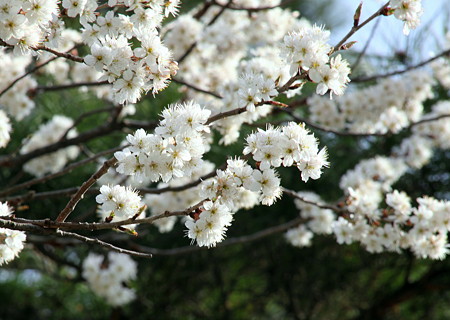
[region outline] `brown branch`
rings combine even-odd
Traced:
[[[211,6],[212,6],[213,2],[214,1],[210,1],[206,0],[203,5],[203,6],[198,12],[193,15],[193,19],[194,18],[197,20],[201,19],[201,17],[203,17]]]
[[[208,125],[212,123],[221,119],[236,115],[243,113],[247,111],[247,107],[240,107],[231,110],[219,113],[215,115],[209,117],[205,124],[206,125]],[[270,101],[262,101],[258,103],[255,104],[255,108],[256,107],[267,104],[285,108],[289,107],[289,105],[276,101],[268,100]]]
[[[49,191],[39,192],[31,191],[25,194],[17,196],[5,198],[0,198],[0,201],[7,201],[11,206],[16,206],[22,203],[34,200],[40,200],[64,196],[71,196],[78,191],[78,187],[73,187],[64,189]],[[216,176],[216,171],[212,171],[196,180],[186,184],[179,186],[160,188],[146,188],[138,189],[139,192],[143,194],[161,194],[167,192],[176,192],[183,191],[198,185],[203,181],[212,177]],[[99,192],[99,189],[94,189],[90,188],[85,194],[94,194]],[[225,163],[218,169],[226,169],[226,163]],[[121,146],[118,150],[126,146]]]
[[[77,62],[82,63],[84,63],[84,58],[71,54],[67,52],[59,52],[44,45],[38,45],[40,46],[30,47],[30,49],[37,52],[40,51],[45,51],[53,54],[58,57],[60,57]],[[0,39],[0,46],[8,47],[10,48],[14,48],[14,45],[11,45]]]
[[[117,107],[104,107],[106,108],[102,108],[96,109],[83,113],[79,116],[75,120],[72,125],[68,128],[66,130],[63,134],[59,140],[60,141],[64,140],[67,138],[67,134],[78,125],[86,118],[99,113],[115,111]],[[122,108],[119,109],[122,110]],[[120,113],[120,112],[121,111],[117,112]]]
[[[0,192],[0,197],[3,197],[12,193],[16,191],[22,190],[36,184],[42,183],[55,178],[72,171],[76,168],[83,166],[103,156],[114,152],[122,149],[126,146],[122,146],[103,151],[96,154],[91,157],[82,160],[71,164],[67,166],[61,170],[55,173],[51,174],[38,178],[33,179],[11,187],[7,189]]]
[[[239,108],[233,109],[228,111],[222,112],[212,116],[207,120],[205,124],[208,125],[211,123],[227,117],[237,115],[243,113],[247,111],[247,108],[245,107],[241,107]],[[260,104],[254,105],[257,106],[262,105]]]
[[[295,227],[304,222],[304,218],[299,217],[285,223],[267,228],[252,234],[238,237],[230,238],[224,241],[217,244],[216,248],[224,247],[232,245],[241,244],[247,243],[263,239],[272,235],[283,232],[287,230]],[[151,253],[154,255],[170,256],[182,254],[185,254],[208,249],[207,247],[189,246],[182,247],[170,249],[166,249],[152,248],[132,243],[129,243],[130,247],[142,252],[146,252]]]
[[[113,157],[106,161],[105,161],[101,168],[95,173],[86,181],[82,185],[79,189],[71,198],[64,209],[61,211],[56,219],[57,222],[64,222],[70,214],[74,209],[79,201],[81,200],[88,189],[101,177],[108,171],[110,167],[112,167],[116,164],[118,160],[114,157]]]
[[[55,60],[60,57],[55,56],[55,57],[52,58],[48,60],[43,63],[38,65],[30,70],[26,72],[22,75],[18,77],[14,80],[5,88],[0,92],[0,97],[6,93],[8,91],[19,81],[32,73],[36,72],[38,70],[51,62]]]
[[[425,118],[413,123],[409,125],[409,129],[421,124],[434,121],[437,121],[441,119],[448,118],[450,117],[450,114],[442,114],[434,117],[426,118]]]
[[[82,82],[65,84],[57,85],[43,86],[39,86],[34,89],[36,93],[40,93],[46,91],[55,91],[69,89],[76,88],[84,86],[88,87],[97,86],[101,86],[110,84],[109,82],[105,80],[106,81],[96,82],[92,82],[86,81],[88,82]]]
[[[172,82],[183,85],[187,87],[196,91],[210,95],[215,97],[219,99],[222,99],[222,96],[214,92],[203,89],[200,88],[196,86],[183,81],[183,80],[172,78]]]
[[[381,20],[378,19],[375,23],[374,27],[372,29],[368,39],[365,44],[362,50],[358,55],[355,61],[351,67],[349,68],[352,70],[356,69],[356,68],[359,64],[366,53],[372,40],[373,40],[375,33],[378,28],[379,24]]]
[[[36,200],[42,200],[46,199],[62,197],[62,196],[71,197],[74,193],[78,191],[79,187],[68,188],[64,189],[49,191],[40,192],[30,191],[27,193],[22,195],[5,198],[2,198],[1,201],[6,201],[12,206],[17,206],[25,202]],[[94,190],[90,189],[85,193],[92,194],[98,192],[98,189]]]
[[[91,238],[84,236],[71,232],[59,230],[55,230],[56,235],[63,237],[68,237],[76,239],[89,244],[94,244],[102,246],[106,248],[120,253],[143,258],[151,258],[153,254],[147,253],[145,253],[129,250],[121,248],[95,238]]]
[[[175,216],[185,216],[189,214],[202,206],[205,201],[204,199],[196,204],[184,210],[178,211],[167,211],[161,214],[141,219],[137,219],[134,217],[121,221],[109,222],[93,223],[75,222],[53,221],[49,219],[39,220],[34,220],[12,217],[0,217],[0,227],[4,227],[17,230],[30,231],[28,232],[39,234],[46,234],[42,230],[54,229],[69,230],[80,230],[89,231],[113,229],[132,224],[150,224],[157,220],[168,217]],[[28,229],[26,230],[21,229],[22,227]],[[17,224],[21,228],[16,227]]]
[[[114,121],[110,121],[101,126],[82,133],[75,137],[67,139],[36,149],[25,154],[16,154],[5,156],[0,158],[0,166],[19,166],[32,159],[58,150],[65,147],[82,143],[105,136],[115,131],[118,131],[126,127],[135,127],[133,121],[128,120],[124,120],[120,122]],[[154,129],[155,123],[146,123],[148,128],[153,127]]]
[[[286,0],[279,3],[281,4],[271,6],[251,7],[243,7],[232,5],[225,5],[221,4],[215,0],[213,0],[212,3],[217,6],[228,9],[232,10],[253,12],[262,11],[273,9],[286,5],[292,2],[294,1],[292,0]]]
[[[145,194],[161,194],[167,192],[177,192],[186,190],[194,187],[197,186],[204,181],[215,176],[216,176],[216,170],[213,170],[213,171],[205,175],[204,175],[198,179],[189,183],[179,186],[160,188],[143,188],[139,189],[139,192]],[[224,167],[226,166],[221,166]]]
[[[304,123],[310,127],[325,132],[332,133],[336,135],[343,136],[359,137],[378,136],[386,136],[392,133],[389,132],[387,133],[362,133],[346,131],[340,131],[329,128],[316,123],[314,123],[304,118],[295,115],[293,111],[289,109],[281,109],[281,111],[289,114],[295,121]]]
[[[441,119],[450,117],[450,114],[443,114],[435,117],[425,118],[410,124],[397,133],[393,133],[392,131],[388,131],[383,133],[369,133],[344,131],[340,131],[329,128],[310,121],[306,119],[300,117],[294,114],[292,110],[288,109],[280,109],[281,111],[289,114],[295,121],[299,122],[303,122],[310,127],[325,132],[332,133],[339,136],[362,137],[371,137],[369,136],[382,137],[391,136],[395,134],[409,130],[418,125],[428,122],[436,121]]]
[[[322,209],[329,209],[339,214],[347,213],[347,210],[343,208],[333,205],[324,204],[309,200],[299,195],[295,191],[284,188],[282,188],[283,192],[284,193],[299,200],[308,204],[310,204]]]
[[[290,90],[291,85],[297,80],[302,79],[304,79],[306,76],[306,74],[301,74],[303,73],[295,75],[288,80],[284,85],[279,88],[278,87],[278,92],[281,93]]]
[[[404,69],[387,73],[375,75],[367,77],[360,77],[350,80],[353,82],[364,82],[376,80],[402,74],[407,72],[424,66],[442,57],[450,55],[450,49],[448,49],[426,60],[414,65],[408,67]]]

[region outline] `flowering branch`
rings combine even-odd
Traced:
[[[304,222],[305,218],[298,217],[287,222],[261,230],[252,234],[237,237],[229,238],[217,244],[216,248],[226,247],[232,245],[243,244],[260,240],[268,237],[285,231],[295,227]],[[153,255],[170,256],[190,253],[202,250],[207,249],[207,247],[190,246],[178,247],[180,248],[166,249],[152,248],[134,243],[129,240],[129,246],[134,249],[140,252],[145,252],[153,254]]]
[[[164,218],[175,216],[186,216],[202,206],[205,201],[204,199],[196,204],[184,210],[176,211],[167,211],[161,214],[152,216],[151,217],[138,219],[135,217],[120,221],[96,223],[70,222],[58,221],[58,217],[55,221],[49,219],[39,220],[34,220],[12,217],[0,217],[0,226],[4,226],[12,229],[26,231],[33,233],[42,234],[42,230],[51,229],[90,231],[99,230],[116,229],[116,228],[132,224],[151,224],[155,221]]]

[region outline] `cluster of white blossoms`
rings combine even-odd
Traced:
[[[374,158],[361,161],[357,166],[342,176],[340,183],[340,188],[348,194],[347,203],[347,209],[351,212],[366,216],[370,219],[376,220],[382,216],[382,211],[377,208],[383,197],[383,193],[390,190],[392,184],[396,182],[406,171],[408,167],[403,160],[391,157],[386,157],[378,156]]]
[[[410,249],[418,258],[444,259],[448,253],[447,234],[450,229],[450,202],[427,197],[417,198],[418,207],[412,207],[410,198],[403,192],[394,190],[386,195],[385,200],[387,207],[382,210],[382,215],[375,220],[367,219],[363,215],[351,214],[347,218],[341,217],[334,223],[333,230],[338,242],[349,244],[356,241],[361,243],[370,252],[378,252],[389,251],[398,252],[402,249]]]
[[[53,40],[53,23],[57,21],[59,13],[58,1],[50,0],[41,0],[17,1],[0,0],[0,38],[7,43],[14,46],[14,54],[17,55],[29,53],[31,51],[30,47],[35,47],[45,39],[49,41]]]
[[[209,127],[205,124],[211,112],[192,102],[172,105],[163,110],[162,119],[154,134],[148,134],[142,129],[137,130],[133,135],[127,135],[127,141],[131,146],[115,153],[118,163],[117,171],[122,174],[134,176],[136,180],[140,181],[147,178],[154,182],[161,180],[168,183],[173,177],[191,176],[192,170],[201,164],[203,154],[210,149],[205,134],[209,132]]]
[[[238,84],[238,88],[237,92],[238,98],[238,103],[237,105],[246,107],[247,111],[254,112],[258,104],[263,101],[267,101],[278,94],[274,80],[270,78],[266,78],[261,74],[250,73],[246,73],[239,79]]]
[[[110,221],[119,221],[131,218],[141,214],[143,205],[141,198],[132,188],[118,185],[113,186],[103,185],[100,189],[100,194],[96,198],[96,202],[101,205],[102,216],[103,215]]]
[[[331,234],[333,231],[333,224],[335,221],[335,216],[332,210],[328,209],[323,209],[295,198],[294,202],[298,210],[300,210],[300,216],[305,220],[305,224],[300,224],[298,227],[290,229],[285,233],[285,237],[288,242],[294,246],[301,247],[309,246],[314,235],[314,234]],[[298,196],[308,201],[312,201],[316,203],[324,203],[319,196],[312,192],[297,192]]]
[[[146,194],[143,201],[148,207],[151,210],[152,216],[162,214],[167,211],[181,211],[198,203],[202,200],[201,193],[202,186],[200,183],[199,185],[179,191],[166,192],[159,194]],[[163,189],[167,187],[172,188],[179,188],[199,179],[207,173],[213,172],[215,165],[209,161],[205,160],[193,170],[191,175],[187,177],[174,178],[167,183],[159,183],[157,187],[159,189]],[[171,216],[155,220],[153,224],[158,228],[159,232],[163,233],[170,232],[173,228],[177,220],[177,216]]]
[[[128,255],[114,252],[109,252],[107,257],[92,253],[89,254],[83,263],[83,276],[87,281],[93,292],[107,301],[107,303],[113,306],[120,306],[128,303],[135,299],[136,295],[135,290],[128,287],[126,283],[137,278],[137,263],[131,259]]]
[[[422,168],[432,156],[435,149],[449,149],[450,102],[445,101],[435,104],[432,108],[432,112],[423,117],[424,120],[442,116],[441,119],[421,123],[413,128],[413,135],[403,140],[401,144],[393,149],[392,157],[378,157],[360,162],[354,169],[347,172],[341,179],[340,186],[347,193],[345,210],[349,213],[342,216],[334,223],[333,231],[339,243],[351,243],[355,241],[361,242],[369,252],[394,251],[398,252],[402,249],[409,249],[419,258],[443,259],[448,252],[447,237],[450,220],[450,202],[425,196],[416,199],[417,207],[411,206],[411,199],[403,192],[392,190],[392,186],[409,168],[416,169]],[[383,200],[387,206],[382,207]]]
[[[116,14],[111,10],[104,15],[95,16],[94,12],[97,7],[97,1],[89,1],[95,5],[88,10],[89,14],[81,10],[84,15],[80,21],[83,25],[83,41],[90,46],[91,54],[84,58],[85,63],[103,74],[99,81],[106,80],[113,85],[113,93],[114,101],[118,103],[136,103],[143,93],[151,90],[154,94],[163,89],[168,85],[170,77],[176,73],[177,65],[172,59],[172,55],[170,51],[161,41],[158,31],[165,16],[176,14],[179,1],[162,1],[141,2],[127,1],[120,2],[116,1],[108,2],[108,6],[126,6],[132,15]],[[73,16],[81,13],[73,11]],[[66,2],[73,5],[72,1],[67,0]],[[140,43],[133,47],[133,42]]]
[[[396,133],[422,117],[424,101],[433,97],[432,87],[436,82],[427,71],[416,70],[406,73],[398,79],[387,78],[381,80],[375,85],[349,92],[344,96],[332,100],[317,96],[309,98],[308,103],[312,121],[334,129],[346,129],[352,132],[365,133],[384,133],[389,132]]]
[[[239,131],[243,123],[251,123],[266,115],[272,110],[272,106],[258,104],[277,95],[277,87],[286,83],[291,77],[289,64],[284,60],[279,47],[280,42],[287,33],[302,28],[312,28],[305,19],[298,19],[299,13],[278,7],[273,9],[261,10],[249,14],[242,10],[225,10],[212,25],[207,25],[221,9],[213,6],[199,20],[193,17],[201,8],[196,9],[166,25],[163,30],[165,43],[174,53],[177,60],[195,43],[195,47],[179,66],[179,77],[188,83],[219,94],[222,98],[196,91],[186,87],[184,89],[188,97],[197,101],[211,110],[213,115],[240,107],[247,107],[249,111],[216,122],[214,126],[222,135],[220,142],[226,144],[234,143],[240,135]],[[279,0],[272,1],[245,1],[233,2],[234,6],[264,6],[281,4]],[[301,86],[296,86],[285,92],[290,97],[300,92]],[[255,104],[260,105],[255,109]]]
[[[12,129],[10,121],[5,111],[0,109],[0,148],[2,148],[6,146],[10,140],[10,134]]]
[[[186,221],[185,225],[188,229],[187,236],[192,239],[192,243],[195,240],[200,247],[205,246],[211,247],[222,241],[228,226],[230,226],[233,219],[233,214],[226,205],[221,204],[220,201],[205,201],[203,204],[199,214],[193,218]]]
[[[244,160],[238,158],[233,160],[229,159],[227,162],[227,170],[216,170],[216,177],[204,181],[201,186],[200,197],[203,199],[209,199],[212,201],[206,201],[200,209],[192,213],[185,223],[187,229],[187,236],[193,240],[197,240],[197,245],[212,247],[223,240],[227,229],[231,224],[235,212],[241,208],[250,208],[261,202],[266,205],[271,205],[275,200],[281,196],[280,180],[274,170],[269,169],[261,173],[259,169],[254,169]]]
[[[31,77],[25,77],[16,83],[12,90],[9,90],[0,97],[0,106],[5,109],[6,112],[17,120],[20,121],[31,112],[35,105],[35,103],[27,94],[30,89],[35,87],[38,83]],[[12,82],[17,78],[25,73],[27,65],[31,62],[31,56],[15,56],[7,53],[6,49],[0,47],[0,64],[3,68],[0,68],[0,78],[2,81],[0,84],[0,92],[4,90]]]
[[[434,76],[443,87],[447,89],[450,89],[450,63],[449,59],[443,58],[441,58],[434,61],[430,64],[433,70],[433,74]]]
[[[430,158],[432,153],[431,148],[440,147],[438,143],[434,144],[432,139],[414,133],[410,138],[404,140],[400,146],[394,149],[394,155],[390,157],[377,157],[362,161],[353,169],[347,172],[341,179],[340,186],[346,193],[345,205],[338,213],[338,218],[330,209],[323,209],[315,205],[299,200],[295,200],[297,206],[301,211],[301,217],[305,219],[305,223],[288,231],[285,236],[292,245],[299,246],[309,246],[314,233],[321,234],[334,233],[338,244],[350,244],[354,242],[360,242],[369,252],[376,253],[386,251],[399,252],[403,250],[410,250],[419,258],[444,259],[448,253],[447,234],[450,229],[450,201],[440,200],[425,196],[416,199],[417,207],[413,207],[410,199],[404,192],[393,190],[391,186],[408,170],[408,166],[415,169],[421,168],[426,162],[422,155],[422,160],[413,161],[415,153],[420,157],[423,152],[414,150],[422,148],[417,143],[431,144],[430,151],[426,152],[426,161]],[[323,203],[317,195],[309,193],[298,193],[301,198],[316,204]],[[408,144],[416,144],[415,149],[410,148],[406,153],[405,141]]]
[[[423,9],[422,7],[421,0],[391,0],[389,4],[394,11],[394,16],[398,19],[404,21],[403,34],[408,35],[411,29],[415,29],[420,23],[420,18],[423,13]]]
[[[424,122],[414,127],[414,133],[432,140],[435,147],[442,149],[450,149],[450,101],[441,101],[432,106],[432,111],[424,116],[423,120],[431,119],[440,118],[432,121]]]
[[[61,115],[55,115],[49,122],[42,124],[36,132],[29,139],[24,141],[23,145],[19,152],[22,154],[26,154],[40,148],[56,143],[64,138],[72,138],[77,136],[77,132],[75,128],[72,128],[74,123],[72,119]],[[48,154],[34,158],[26,163],[24,166],[24,170],[31,174],[39,177],[49,173],[54,173],[59,171],[65,166],[68,161],[76,158],[79,153],[79,148],[76,146],[69,146]]]
[[[330,58],[329,54],[333,48],[328,44],[330,32],[320,27],[315,26],[313,27],[304,27],[296,31],[291,32],[284,37],[284,42],[282,47],[285,58],[290,67],[291,75],[295,75],[299,72],[308,72],[309,79],[318,84],[316,91],[317,94],[322,95],[330,91],[330,96],[333,94],[342,95],[349,80],[350,69],[347,61],[343,59],[340,54],[334,57]]]
[[[322,168],[328,166],[327,157],[327,152],[325,147],[319,150],[318,141],[310,131],[305,128],[304,124],[299,124],[291,122],[281,128],[277,128],[269,126],[266,130],[261,130],[248,136],[246,140],[247,144],[243,154],[253,154],[253,159],[259,163],[259,168],[263,171],[272,168],[276,168],[282,166],[288,167],[295,165],[301,172],[302,181],[307,182],[309,178],[314,179],[318,179],[322,173]]]
[[[272,106],[263,103],[270,100],[278,94],[276,87],[277,83],[284,83],[289,80],[289,66],[283,63],[279,55],[279,50],[267,47],[254,50],[255,57],[248,60],[241,61],[238,67],[239,76],[236,81],[231,81],[223,84],[218,89],[223,98],[219,102],[209,103],[209,108],[213,109],[213,113],[225,112],[234,109],[236,106],[245,107],[248,111],[232,118],[226,118],[219,121],[216,125],[217,129],[222,135],[220,142],[226,145],[236,141],[239,136],[239,132],[240,128],[243,123],[251,123],[265,116],[272,110]]]
[[[433,155],[435,149],[441,149],[445,150],[450,148],[449,138],[450,136],[450,101],[441,101],[432,106],[431,112],[424,115],[421,120],[422,122],[412,128],[413,134],[409,137],[404,139],[401,144],[392,151],[394,155],[405,160],[406,164],[412,168],[419,169],[429,162],[429,161]]]
[[[228,160],[226,170],[217,170],[217,176],[203,182],[201,195],[203,199],[211,199],[207,206],[215,209],[213,214],[210,209],[205,208],[186,221],[186,226],[188,230],[188,237],[196,240],[199,246],[214,246],[224,238],[225,231],[232,221],[232,214],[241,208],[250,208],[259,203],[269,206],[282,196],[281,182],[276,169],[281,166],[289,167],[295,165],[301,172],[302,180],[307,182],[309,178],[318,179],[322,172],[323,167],[328,166],[326,148],[319,151],[317,139],[304,126],[292,122],[280,128],[268,127],[266,131],[260,129],[255,133],[250,134],[247,138],[247,145],[243,151],[244,154],[252,154],[253,158],[257,164],[257,168],[253,168],[243,159]]]
[[[24,247],[24,242],[26,238],[25,232],[4,228],[0,228],[0,265],[7,263],[11,261],[18,256]],[[8,216],[12,213],[11,209],[7,203],[0,203],[0,216]]]
[[[442,86],[446,89],[450,89],[450,60],[446,56],[439,58],[434,61],[430,63],[430,65],[433,71],[433,75]],[[447,32],[446,37],[445,43],[443,45],[442,50],[450,50],[450,32]]]

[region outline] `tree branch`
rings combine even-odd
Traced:
[[[39,220],[34,220],[12,217],[0,217],[0,227],[4,227],[16,230],[28,231],[37,234],[46,234],[42,230],[47,230],[52,229],[88,231],[112,229],[132,224],[150,224],[157,220],[168,217],[175,216],[185,216],[201,207],[206,200],[202,200],[196,204],[184,210],[178,211],[167,211],[161,214],[141,219],[137,219],[133,217],[125,220],[111,222],[91,223],[75,222],[53,221],[49,219]]]
[[[84,58],[71,54],[67,52],[59,52],[43,45],[38,45],[40,46],[31,47],[29,48],[36,52],[41,51],[45,51],[53,54],[58,57],[60,57],[77,62],[82,63],[84,63]],[[10,48],[14,48],[14,45],[11,45],[0,39],[0,46],[8,47]]]
[[[89,163],[103,156],[114,152],[120,150],[124,148],[124,146],[118,147],[103,151],[98,153],[93,156],[71,164],[62,169],[61,171],[51,174],[38,178],[33,179],[11,187],[0,192],[0,197],[3,197],[12,193],[16,191],[22,190],[36,184],[42,183],[55,178],[72,171],[74,169]]]
[[[114,166],[118,161],[115,157],[113,157],[106,161],[105,161],[101,168],[95,173],[86,181],[82,185],[78,191],[72,196],[70,200],[67,204],[65,208],[61,211],[56,219],[57,222],[64,222],[70,214],[73,211],[77,204],[82,198],[88,189],[101,177],[109,170],[109,168]]]
[[[389,77],[396,75],[399,75],[407,72],[424,66],[442,57],[446,56],[450,56],[450,49],[448,49],[426,60],[414,65],[408,67],[404,69],[387,73],[375,75],[367,77],[358,77],[351,80],[351,81],[355,83],[371,81]]]
[[[279,3],[281,4],[271,6],[251,7],[242,7],[234,5],[225,5],[221,4],[215,0],[213,0],[212,3],[217,6],[228,9],[232,10],[241,11],[247,11],[252,12],[263,11],[277,8],[288,4],[293,2],[293,0],[286,0]]]

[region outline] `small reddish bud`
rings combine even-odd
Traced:
[[[393,14],[395,11],[396,10],[390,7],[386,7],[381,11],[381,15],[385,16],[389,16]]]
[[[361,15],[362,7],[363,3],[361,2],[357,8],[354,15],[354,25],[352,25],[356,28],[359,24],[360,17]]]

